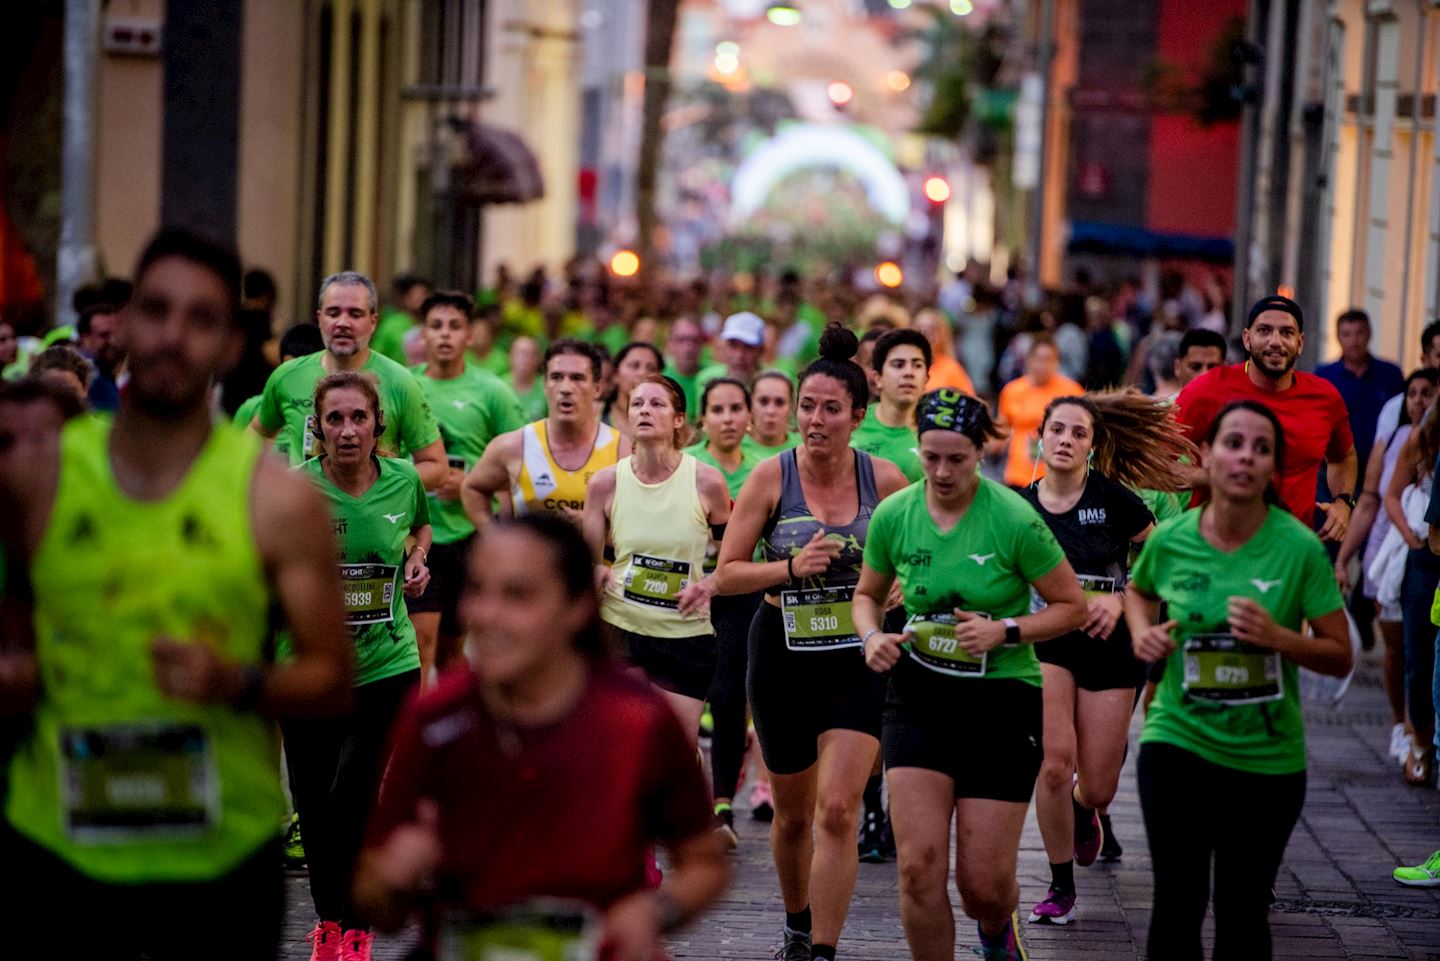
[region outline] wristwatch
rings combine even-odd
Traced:
[[[1346,503],[1353,514],[1356,506],[1356,500],[1352,494],[1348,493],[1335,494],[1333,499]]]
[[[1021,639],[1021,633],[1017,621],[1012,617],[1006,617],[1001,621],[1005,628],[1005,635],[1004,644],[1009,645],[1016,645],[1020,643]]]

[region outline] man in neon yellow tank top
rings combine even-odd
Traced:
[[[218,375],[239,356],[239,264],[233,253],[187,233],[165,230],[147,248],[135,273],[135,296],[122,313],[121,330],[132,374],[116,418],[78,418],[64,428],[55,457],[36,459],[25,487],[17,489],[34,613],[28,671],[5,671],[0,703],[28,697],[34,721],[11,759],[4,862],[18,883],[7,893],[6,908],[25,921],[7,932],[7,954],[26,958],[74,954],[56,939],[87,937],[98,955],[157,959],[274,957],[284,910],[279,841],[285,807],[279,781],[273,718],[342,710],[349,690],[349,645],[327,511],[310,484],[262,454],[257,437],[212,421],[209,396]],[[264,649],[274,603],[294,636],[295,659],[270,667]]]
[[[494,438],[464,482],[461,493],[466,515],[477,528],[482,527],[490,515],[492,499],[497,495],[508,495],[514,514],[553,511],[565,513],[579,522],[584,510],[586,486],[593,475],[630,453],[630,441],[600,421],[599,388],[603,356],[597,347],[586,342],[568,339],[555,341],[546,351],[542,366],[548,417]]]
[[[283,363],[268,377],[251,430],[271,439],[283,434],[293,467],[320,454],[320,440],[313,409],[313,393],[321,377],[341,371],[365,371],[378,380],[386,430],[379,445],[389,456],[411,457],[427,491],[442,485],[449,468],[439,428],[419,383],[407,368],[371,348],[371,339],[378,323],[375,287],[367,276],[347,270],[327,277],[321,284],[317,317],[325,349]]]

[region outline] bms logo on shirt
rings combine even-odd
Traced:
[[[1106,521],[1106,509],[1102,507],[1100,508],[1083,508],[1078,511],[1078,520],[1081,525],[1103,525]]]

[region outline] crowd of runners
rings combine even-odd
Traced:
[[[843,933],[860,860],[896,860],[896,908],[913,958],[1024,961],[1023,925],[1085,923],[1074,869],[1124,857],[1107,813],[1132,749],[1154,880],[1150,959],[1201,959],[1203,921],[1213,905],[1215,959],[1269,959],[1273,880],[1305,800],[1306,756],[1300,673],[1345,679],[1378,622],[1400,779],[1434,786],[1440,449],[1440,325],[1423,331],[1424,366],[1408,376],[1371,355],[1365,314],[1340,315],[1341,359],[1315,373],[1298,371],[1306,320],[1295,302],[1276,295],[1253,304],[1237,346],[1177,298],[1143,318],[1132,291],[1081,297],[1080,325],[1058,311],[1015,324],[1008,290],[942,289],[939,308],[801,284],[610,293],[593,275],[501,281],[480,300],[405,277],[385,314],[372,281],[351,271],[324,278],[314,318],[267,345],[272,288],[224,249],[183,231],[161,231],[125,281],[88,290],[78,327],[21,344],[0,324],[0,563],[0,678],[5,794],[0,840],[15,957],[46,957],[63,929],[120,958],[273,958],[280,938],[286,861],[309,872],[315,961],[367,961],[374,932],[416,926],[422,950],[437,958],[659,961],[668,935],[704,911],[726,888],[738,809],[770,822],[781,961],[845,956]],[[1021,905],[1015,863],[1032,799],[1052,878],[1042,901]],[[1440,851],[1394,880],[1440,886]],[[975,930],[956,932],[951,887]]]

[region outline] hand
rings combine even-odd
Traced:
[[[1005,625],[1000,621],[987,618],[975,613],[957,609],[953,610],[957,621],[955,628],[955,637],[961,648],[970,656],[977,657],[994,649],[1004,642],[1006,632]]]
[[[1121,594],[1106,594],[1090,599],[1087,605],[1089,615],[1083,629],[1085,633],[1102,640],[1107,640],[1118,625],[1122,609]]]
[[[1350,564],[1348,559],[1337,559],[1334,567],[1334,571],[1337,583],[1342,595],[1349,594],[1353,586],[1351,582],[1349,571]]]
[[[163,694],[174,699],[203,704],[229,703],[237,697],[242,680],[238,668],[223,661],[205,644],[197,641],[183,642],[160,636],[151,643],[151,652],[156,683]]]
[[[895,610],[903,606],[904,600],[902,589],[898,578],[893,580],[887,596],[886,607],[887,612]]]
[[[1275,648],[1275,623],[1269,612],[1254,599],[1232,595],[1228,600],[1228,620],[1231,633],[1239,640],[1254,645],[1267,648]]]
[[[417,804],[415,821],[395,827],[372,862],[383,884],[392,891],[400,893],[414,893],[428,888],[441,861],[442,850],[439,832],[439,812],[436,804],[429,800],[422,800]]]
[[[1399,528],[1402,538],[1410,550],[1420,550],[1426,546],[1426,542],[1418,537],[1411,531],[1405,528]]]
[[[439,486],[435,488],[434,492],[439,499],[447,501],[459,501],[461,488],[466,475],[464,471],[456,467],[450,467],[444,479]]]
[[[628,896],[614,903],[604,916],[601,955],[614,961],[653,961],[660,951],[660,905],[655,891],[645,890]]]
[[[838,541],[828,540],[823,532],[817,531],[798,553],[793,555],[790,564],[790,571],[796,579],[824,574],[840,553],[841,547]]]
[[[901,644],[912,638],[914,634],[908,630],[901,634],[880,632],[871,635],[864,644],[864,656],[867,667],[877,673],[885,673],[893,668],[901,656]]]
[[[708,609],[715,592],[715,580],[713,574],[686,586],[677,597],[678,607],[678,613],[683,616],[692,616],[705,613]]]
[[[1342,541],[1348,529],[1351,513],[1349,505],[1343,501],[1336,500],[1326,503],[1316,505],[1326,516],[1326,520],[1318,532],[1318,536],[1323,540]]]
[[[425,560],[425,551],[413,550],[407,558],[404,569],[403,593],[408,597],[415,598],[423,594],[430,580],[430,575]]]
[[[609,588],[613,575],[613,568],[607,563],[595,564],[594,571],[595,584],[597,592],[603,595]]]
[[[1147,663],[1153,663],[1169,656],[1177,648],[1170,632],[1178,626],[1178,620],[1172,619],[1162,623],[1149,626],[1132,638],[1132,647],[1136,657]]]

